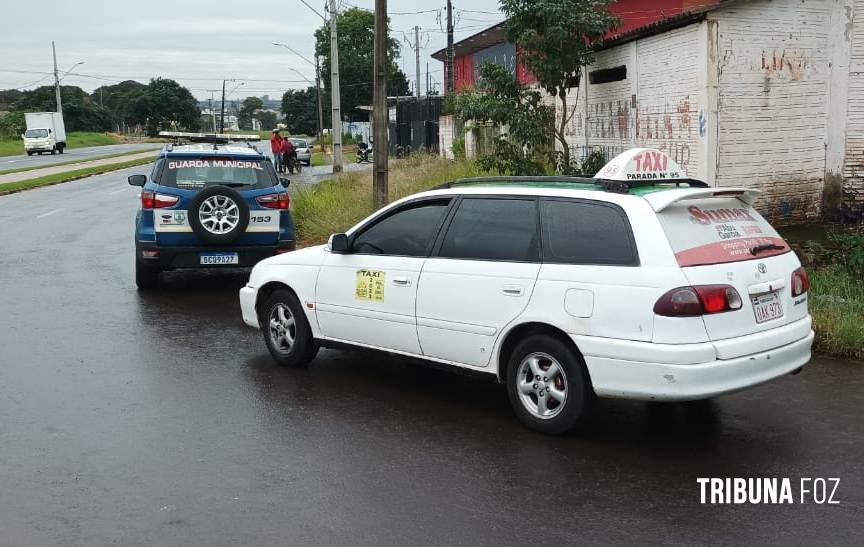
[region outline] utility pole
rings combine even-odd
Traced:
[[[316,52],[315,57],[316,81],[316,92],[318,116],[318,142],[323,153],[323,115],[321,90],[320,68],[318,55]]]
[[[330,50],[331,79],[332,127],[331,132],[332,136],[333,162],[333,173],[340,173],[343,168],[342,145],[342,130],[341,107],[339,76],[338,47],[337,18],[338,14],[336,0],[329,0],[331,49]]]
[[[454,33],[452,7],[452,0],[447,0],[447,50],[445,66],[446,78],[446,94],[454,93],[453,92],[455,88],[454,81],[455,83],[454,72]]]
[[[216,121],[214,107],[213,105],[214,101],[214,91],[210,89],[209,109],[210,113],[212,130],[215,135],[216,132]]]
[[[55,86],[56,102],[56,110],[58,114],[62,117],[62,104],[60,82],[57,61],[55,42],[52,40],[52,48],[54,67]]]
[[[226,88],[226,80],[223,79],[222,93],[221,106],[221,112],[219,126],[220,126],[219,131],[220,134],[224,133],[225,104]]]
[[[429,64],[427,61],[426,72],[426,92],[427,96],[430,95],[430,89],[431,85],[430,84],[430,79]]]
[[[415,37],[414,46],[415,50],[415,54],[416,90],[416,95],[418,99],[421,97],[421,90],[420,79],[421,75],[420,62],[420,52],[419,35],[420,27],[415,25],[414,29]]]
[[[375,0],[374,25],[374,89],[373,112],[373,161],[374,165],[373,182],[373,200],[376,208],[383,207],[388,201],[388,133],[387,84],[386,61],[387,17],[387,0]]]

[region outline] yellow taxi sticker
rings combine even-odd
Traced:
[[[356,278],[355,297],[360,300],[377,301],[384,301],[385,272],[381,271],[362,270],[358,270],[356,274]]]

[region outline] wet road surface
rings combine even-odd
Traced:
[[[75,148],[67,148],[63,154],[48,154],[28,156],[24,154],[13,156],[0,156],[0,172],[15,169],[46,166],[73,161],[85,161],[93,158],[136,151],[152,150],[157,151],[162,145],[151,143],[135,143],[131,144],[123,144]],[[23,152],[23,140],[21,147]]]
[[[137,191],[124,180],[139,168],[0,198],[0,417],[0,545],[336,545],[814,544],[857,545],[864,532],[864,365],[820,358],[801,374],[707,404],[667,405],[601,400],[596,418],[586,432],[562,438],[543,437],[521,427],[510,412],[504,391],[492,381],[419,366],[404,359],[360,351],[323,350],[310,370],[281,369],[270,360],[258,333],[242,325],[236,295],[244,276],[170,276],[163,290],[137,294],[132,275],[132,227]],[[795,484],[796,505],[700,505],[696,477],[789,477]],[[797,504],[799,477],[839,477],[838,505]]]

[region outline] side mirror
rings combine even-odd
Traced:
[[[289,187],[290,183],[290,179],[283,177],[279,177],[279,180],[282,185],[287,189]]]
[[[328,245],[332,253],[343,254],[349,252],[350,243],[347,235],[343,233],[337,233],[331,235],[328,241]]]
[[[130,185],[135,186],[143,187],[147,181],[147,176],[142,174],[134,175],[129,176],[127,180]]]

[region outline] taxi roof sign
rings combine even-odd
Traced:
[[[616,181],[626,183],[653,183],[666,181],[670,182],[688,180],[686,173],[674,160],[665,153],[659,150],[650,148],[633,148],[620,154],[608,162],[594,177],[599,180]]]

